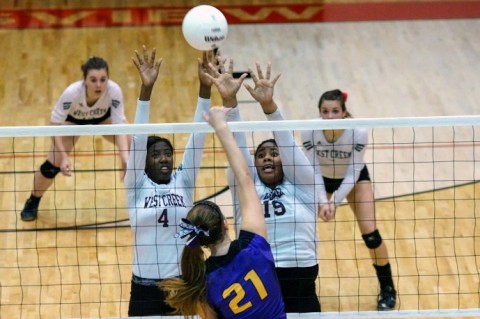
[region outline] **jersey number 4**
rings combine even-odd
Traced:
[[[246,297],[245,288],[244,290],[243,285],[247,285],[251,281],[261,300],[265,299],[268,295],[264,285],[256,272],[253,269],[248,272],[244,278],[244,282],[240,283],[236,282],[231,285],[223,291],[222,297],[225,299],[234,293],[235,295],[229,303],[229,307],[234,314],[240,313],[253,306],[252,305],[251,301],[243,301]]]
[[[168,216],[167,209],[165,208],[160,215],[157,221],[159,223],[164,225],[161,226],[165,227],[168,227]]]

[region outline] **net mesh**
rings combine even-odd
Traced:
[[[377,224],[388,247],[395,283],[398,293],[397,310],[384,313],[375,312],[378,290],[376,277],[368,251],[365,247],[354,216],[348,205],[341,205],[333,222],[318,222],[320,270],[316,289],[322,306],[322,317],[348,318],[427,317],[476,317],[480,310],[480,201],[480,149],[480,117],[434,117],[428,118],[366,119],[321,121],[243,122],[231,123],[232,130],[246,132],[249,147],[253,148],[273,130],[292,130],[298,139],[301,131],[307,129],[366,127],[369,131],[369,143],[365,158],[372,178],[376,203]],[[131,275],[132,243],[118,151],[101,136],[107,135],[140,133],[161,135],[170,139],[175,147],[175,164],[179,165],[189,133],[201,131],[213,132],[207,125],[200,123],[121,125],[54,127],[0,127],[0,155],[2,182],[0,205],[0,279],[0,318],[70,318],[123,317],[127,315]],[[18,216],[31,191],[34,173],[45,159],[51,143],[49,136],[57,135],[81,136],[72,154],[74,173],[72,177],[57,176],[54,184],[42,198],[38,219],[31,223],[22,222]],[[226,179],[226,159],[216,138],[211,133],[207,139],[200,175],[197,181],[196,200],[211,198],[231,217],[232,207]]]

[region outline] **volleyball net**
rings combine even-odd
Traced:
[[[477,317],[480,309],[480,116],[456,117],[285,121],[279,122],[254,121],[230,123],[231,130],[245,132],[251,150],[275,130],[293,131],[298,142],[302,130],[365,127],[369,132],[369,143],[366,153],[366,162],[372,178],[378,227],[388,248],[398,296],[396,311],[376,313],[377,282],[369,253],[364,244],[354,216],[348,205],[343,205],[338,209],[335,221],[327,222],[318,221],[318,251],[320,271],[317,281],[317,292],[322,308],[322,314],[300,315],[304,318],[378,318]],[[170,139],[175,147],[175,165],[179,165],[189,135],[193,132],[214,132],[206,123],[80,126],[0,127],[0,170],[2,185],[0,192],[0,318],[67,318],[126,317],[129,301],[133,244],[126,207],[121,165],[117,149],[101,136],[140,133],[161,135]],[[37,219],[32,222],[20,221],[20,212],[32,189],[34,173],[45,160],[51,144],[50,136],[81,136],[72,153],[73,175],[69,177],[58,175],[53,185],[42,198]],[[227,161],[220,144],[213,134],[208,134],[195,194],[197,200],[208,199],[216,201],[230,218],[232,206],[226,179]],[[288,318],[300,318],[292,314]]]

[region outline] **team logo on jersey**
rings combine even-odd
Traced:
[[[356,144],[354,148],[357,152],[361,152],[365,147],[365,145],[363,144]]]
[[[305,141],[307,142],[303,142],[303,146],[304,146],[306,150],[309,150],[313,148],[314,146],[312,142],[313,141]]]
[[[63,108],[64,110],[68,110],[71,106],[72,103],[70,102],[64,102],[63,104]]]
[[[118,100],[112,99],[112,105],[115,109],[116,108],[120,105],[120,101]]]
[[[173,206],[182,207],[186,207],[183,196],[175,194],[165,194],[163,195],[146,196],[144,199],[144,208],[169,207]]]
[[[277,198],[281,198],[284,194],[283,191],[279,188],[275,188],[275,189],[271,191],[266,193],[262,196],[262,200],[273,200]]]
[[[317,150],[316,153],[318,157],[322,158],[339,159],[343,159],[350,158],[352,153],[352,152],[343,151],[339,150]]]
[[[72,115],[78,119],[84,119],[99,118],[108,112],[108,110],[106,109],[96,109],[84,111],[78,109],[74,111]]]

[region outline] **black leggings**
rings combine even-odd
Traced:
[[[320,312],[321,308],[318,297],[316,294],[316,287],[315,282],[318,276],[318,265],[310,267],[295,268],[275,268],[280,285],[285,305],[285,311],[288,313],[297,313]]]

